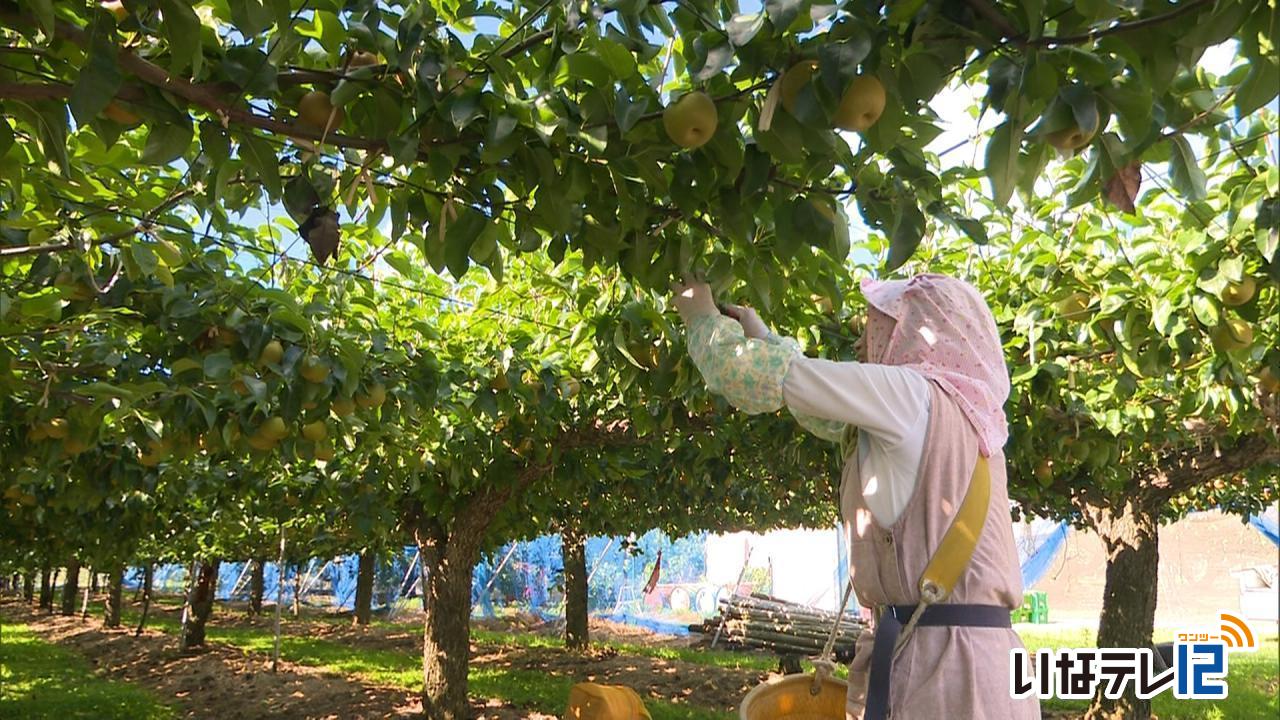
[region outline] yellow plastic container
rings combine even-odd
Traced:
[[[571,688],[568,707],[564,718],[572,720],[649,720],[650,716],[638,694],[630,687],[603,685],[589,682],[576,684]]]
[[[792,674],[772,679],[757,686],[747,694],[740,706],[740,720],[845,720],[847,684],[842,680],[830,677],[824,678],[820,691],[816,696],[810,692],[815,678],[812,674]]]

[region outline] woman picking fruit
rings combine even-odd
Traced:
[[[728,306],[720,313],[705,282],[688,282],[677,287],[674,302],[686,324],[688,350],[709,388],[746,413],[772,412],[786,406],[802,426],[821,438],[841,443],[845,462],[838,500],[850,549],[850,577],[859,602],[874,610],[874,624],[860,637],[850,671],[846,715],[852,720],[936,720],[1029,720],[1040,717],[1037,698],[1011,699],[1009,688],[1009,650],[1023,646],[1009,624],[1010,611],[1022,603],[1022,587],[1009,510],[1004,454],[1007,428],[1003,407],[1011,387],[993,314],[977,291],[961,280],[939,275],[920,275],[909,280],[861,283],[868,303],[866,330],[859,342],[859,362],[838,362],[804,357],[796,341],[774,335],[750,307]]]

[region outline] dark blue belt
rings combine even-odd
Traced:
[[[900,633],[915,611],[916,605],[888,605],[881,607],[876,627],[869,672],[867,696],[863,720],[887,720],[889,716],[890,688],[894,652]],[[996,605],[940,604],[927,607],[917,622],[917,627],[945,626],[969,627],[1011,628],[1010,608]]]

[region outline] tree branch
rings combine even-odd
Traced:
[[[980,16],[999,31],[1003,37],[1013,39],[1022,38],[1023,34],[996,8],[986,0],[967,0],[967,4]]]
[[[1108,35],[1119,34],[1150,27],[1175,19],[1211,2],[1211,0],[1187,0],[1169,12],[1142,19],[1119,23],[1103,28],[1076,35],[1038,38],[1034,40],[1027,40],[1000,11],[986,0],[965,0],[973,9],[1011,42],[1022,47],[1039,47],[1043,48],[1066,45],[1076,45],[1090,43]]]
[[[1163,491],[1166,496],[1176,495],[1192,487],[1226,475],[1230,475],[1269,463],[1280,463],[1280,445],[1274,433],[1265,430],[1238,438],[1231,445],[1224,447],[1219,442],[1211,449],[1204,448],[1186,449],[1172,453],[1161,459],[1147,478],[1148,485]]]

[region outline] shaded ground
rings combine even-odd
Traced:
[[[270,672],[270,659],[258,653],[248,653],[215,642],[195,653],[180,653],[173,636],[150,630],[135,638],[131,630],[103,628],[99,619],[36,614],[20,603],[0,604],[6,622],[25,622],[45,640],[81,652],[103,677],[130,681],[149,690],[178,710],[180,717],[229,719],[275,717],[346,720],[421,716],[421,703],[405,689],[358,682],[341,675],[283,661],[276,673]],[[474,704],[474,716],[494,720],[512,720],[541,717],[517,708],[482,701]]]
[[[735,713],[744,694],[771,674],[747,668],[724,668],[674,659],[622,654],[609,648],[599,648],[584,654],[569,653],[557,647],[495,645],[472,642],[472,668],[531,671],[576,682],[587,681],[632,686],[642,697]],[[369,627],[352,627],[345,618],[304,613],[302,618],[286,620],[281,629],[285,635],[332,641],[353,647],[396,651],[420,657],[422,643],[421,630],[398,622],[411,620],[403,613],[396,624],[379,624]],[[669,639],[639,628],[592,620],[592,638],[643,646],[671,645]],[[270,615],[255,618],[220,605],[209,623],[214,627],[254,628],[269,632],[273,624]],[[473,627],[496,632],[524,632],[555,637],[555,628],[523,617],[505,621],[478,621]],[[158,606],[152,609],[155,616],[177,620],[181,613],[176,607]]]

